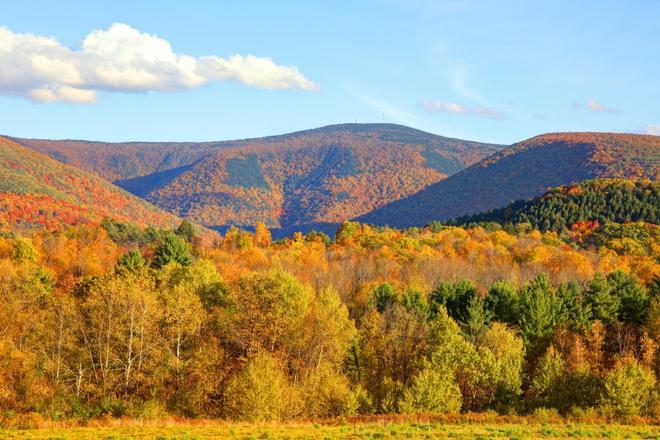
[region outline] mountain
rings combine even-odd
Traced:
[[[516,200],[533,198],[542,194],[549,188],[597,178],[619,178],[659,180],[660,174],[660,136],[605,133],[554,133],[541,135],[513,145],[442,181],[429,186],[416,194],[391,203],[357,218],[358,221],[379,225],[406,227],[425,225],[434,220],[445,221],[449,219],[503,207]]]
[[[530,223],[534,229],[559,231],[571,229],[572,225],[582,222],[597,222],[601,224],[608,222],[624,223],[641,221],[656,224],[660,221],[660,182],[636,181],[621,179],[597,179],[551,189],[541,196],[527,201],[519,201],[502,208],[479,214],[457,218],[449,223],[460,225],[482,222],[513,223]]]
[[[270,137],[220,142],[188,143],[110,143],[21,139],[15,141],[62,161],[97,174],[168,211],[204,225],[221,228],[231,224],[249,226],[261,220],[272,228],[304,229],[317,225],[340,222],[368,212],[389,202],[412,194],[500,150],[501,146],[441,137],[407,127],[392,124],[344,124]]]
[[[35,228],[60,229],[67,226],[83,224],[99,224],[104,217],[111,217],[120,221],[131,222],[142,226],[173,227],[180,223],[180,219],[117,187],[98,177],[71,166],[66,165],[18,144],[4,137],[0,137],[0,231],[30,230]]]

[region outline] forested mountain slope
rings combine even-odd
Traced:
[[[95,173],[171,212],[204,225],[218,227],[234,224],[245,226],[253,225],[260,220],[273,228],[301,226],[309,224],[341,222],[418,191],[500,150],[500,146],[441,137],[395,124],[343,124],[266,138],[219,142],[193,143],[103,143],[79,141],[57,141],[16,139],[21,143],[57,159]]]
[[[180,219],[117,187],[98,177],[73,167],[66,165],[20,145],[4,137],[0,137],[0,231],[10,230],[14,231],[44,228],[52,230],[68,226],[84,224],[98,224],[106,216],[135,223],[142,226],[172,227],[180,223]]]
[[[482,222],[513,223],[529,223],[534,229],[559,231],[569,230],[579,222],[589,222],[601,224],[608,222],[623,223],[640,221],[657,224],[660,219],[660,182],[634,181],[623,179],[597,179],[551,189],[541,196],[527,201],[517,201],[505,207],[487,212],[455,219],[450,223],[457,224],[466,224]]]
[[[660,136],[606,133],[556,133],[538,136],[514,145],[495,154],[441,182],[434,184],[411,196],[391,203],[366,215],[359,217],[358,220],[379,225],[390,225],[399,227],[420,226],[435,220],[443,221],[453,218],[503,207],[516,200],[529,199],[544,193],[549,188],[596,178],[620,178],[657,180],[660,176]]]

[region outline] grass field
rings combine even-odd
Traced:
[[[596,438],[660,439],[660,427],[651,425],[544,423],[517,424],[511,423],[492,424],[468,423],[450,424],[438,422],[388,422],[377,421],[373,422],[325,424],[301,423],[284,424],[247,424],[212,422],[193,424],[174,424],[162,426],[147,425],[142,427],[135,423],[130,426],[55,428],[47,428],[24,430],[0,430],[0,439],[72,439],[76,440],[89,439],[189,439],[388,439],[423,438],[482,439],[491,438],[514,439],[557,438]]]

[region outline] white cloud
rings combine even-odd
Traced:
[[[48,102],[83,103],[92,103],[96,101],[96,92],[92,90],[79,89],[67,86],[47,86],[45,87],[31,90],[27,92],[27,97],[34,101],[47,103]]]
[[[427,112],[432,113],[467,113],[469,110],[465,107],[459,104],[451,102],[445,102],[438,100],[426,100],[421,103],[422,108]]]
[[[587,106],[591,111],[596,112],[600,112],[611,113],[616,112],[618,111],[614,108],[606,106],[594,100],[588,100],[587,102]]]
[[[226,59],[215,57],[202,57],[199,62],[198,71],[210,79],[225,80],[234,80],[250,86],[265,88],[290,89],[300,89],[308,91],[317,91],[318,87],[312,82],[304,77],[295,66],[278,66],[269,58],[261,58],[251,55],[246,56],[234,55]]]
[[[467,114],[473,114],[483,118],[500,119],[504,117],[504,112],[499,109],[491,107],[479,106],[472,108],[457,103],[437,100],[424,100],[420,105],[422,109],[428,113],[444,113]]]
[[[485,118],[496,119],[500,119],[504,117],[504,114],[502,110],[496,108],[490,107],[479,106],[474,109],[475,114],[481,117]]]
[[[644,127],[643,132],[645,134],[660,136],[660,124],[649,124]]]
[[[186,91],[200,86],[214,80],[232,80],[251,87],[274,89],[314,91],[319,88],[295,67],[275,64],[271,58],[260,58],[253,55],[233,55],[227,58],[212,56],[194,57],[174,52],[169,42],[157,36],[141,32],[126,24],[116,23],[106,30],[94,30],[85,37],[79,50],[72,50],[59,43],[56,39],[27,33],[15,33],[5,27],[0,27],[0,94],[21,96],[40,102],[90,103],[95,101],[98,91],[133,92],[159,91],[166,92]]]

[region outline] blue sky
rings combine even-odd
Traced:
[[[591,131],[660,132],[660,1],[369,1],[157,2],[116,0],[100,2],[5,2],[0,18],[0,110],[0,133],[21,137],[168,141],[218,140],[262,136],[345,122],[390,122],[403,124],[447,136],[509,144],[546,131]],[[161,51],[163,41],[170,42],[172,54]],[[154,46],[159,48],[158,57],[151,58]]]

